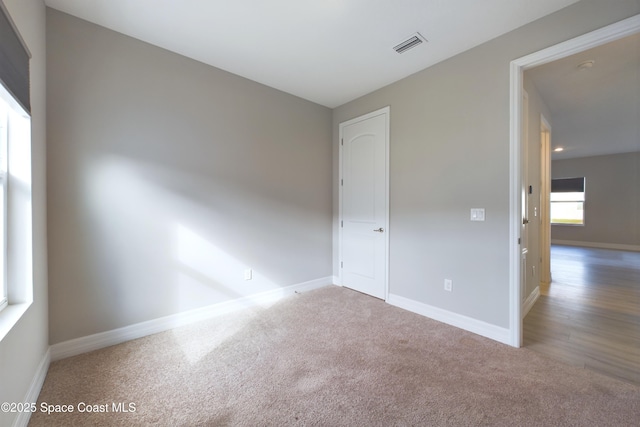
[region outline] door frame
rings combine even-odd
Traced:
[[[521,165],[522,157],[522,107],[523,75],[524,71],[622,38],[640,32],[640,14],[634,16],[528,55],[511,61],[510,66],[510,142],[509,235],[509,327],[510,331],[509,344],[515,347],[521,347],[523,335],[522,330],[520,283],[521,272],[520,263],[520,247],[519,243],[522,214],[521,201],[522,169]]]
[[[525,303],[527,285],[528,271],[529,265],[527,261],[529,256],[530,228],[528,225],[529,221],[529,196],[526,186],[528,180],[529,170],[528,164],[529,158],[529,95],[523,87],[522,94],[522,117],[521,156],[521,171],[523,178],[521,182],[521,220],[520,225],[521,229],[520,236],[521,240],[520,245],[520,292],[521,304]]]
[[[341,264],[343,256],[343,229],[341,225],[343,220],[343,188],[342,184],[343,176],[343,131],[346,126],[378,116],[384,115],[386,132],[385,139],[385,176],[384,178],[385,186],[384,190],[385,208],[384,240],[385,244],[385,275],[384,279],[385,283],[384,300],[386,301],[389,296],[389,238],[390,234],[389,205],[389,174],[390,132],[390,105],[382,108],[352,119],[346,121],[339,124],[339,133],[338,142],[339,148],[338,197],[339,201],[338,220],[338,266],[339,272],[338,277],[340,286],[343,286],[343,270]]]
[[[545,116],[541,114],[540,117],[541,140],[540,155],[541,159],[540,166],[540,176],[541,180],[540,187],[540,230],[539,235],[540,269],[539,274],[541,283],[548,285],[551,283],[550,261],[550,232],[551,228],[550,219],[550,195],[551,173],[551,126]],[[547,135],[543,140],[543,134]]]

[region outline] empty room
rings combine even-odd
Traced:
[[[599,77],[567,95],[575,105],[590,105],[585,97],[620,76],[599,56],[591,65],[573,64],[573,57],[624,41],[639,52],[640,0],[399,0],[258,1],[0,0],[0,213],[0,426],[173,425],[634,425],[640,417],[640,383],[637,370],[640,336],[640,277],[630,265],[640,252],[637,185],[640,169],[640,119],[620,133],[622,118],[640,118],[638,58],[614,63],[631,71],[622,97],[592,102],[612,114],[603,131],[569,135],[570,116],[559,107],[543,68],[571,60],[571,74]],[[608,234],[577,236],[595,227],[596,176],[619,176],[608,199]],[[627,140],[626,149],[571,157],[573,145],[597,137],[601,147]],[[584,214],[584,224],[558,225],[560,197]],[[577,266],[575,256],[558,249],[628,252],[626,267],[597,251]],[[602,293],[577,287],[571,268],[609,284]],[[578,361],[579,344],[595,342],[605,355]],[[568,288],[586,307],[576,330]],[[624,283],[624,302],[610,303],[621,292],[615,283]],[[566,148],[565,154],[551,154],[556,142]],[[565,199],[579,192],[585,199]]]

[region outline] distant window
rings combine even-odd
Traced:
[[[584,225],[585,182],[585,177],[580,177],[576,178],[571,178],[553,179],[551,185],[550,204],[551,224],[574,225]]]

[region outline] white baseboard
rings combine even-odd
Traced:
[[[307,291],[327,286],[332,284],[332,276],[314,280],[232,300],[152,320],[139,323],[116,329],[78,338],[55,344],[51,346],[51,360],[54,361],[88,352],[171,329],[247,308],[260,305],[267,306],[295,293]]]
[[[551,242],[552,245],[561,245],[574,246],[595,248],[619,250],[640,252],[640,245],[636,245],[616,244],[612,243],[590,242],[576,241],[564,240],[560,240],[552,239]]]
[[[459,314],[451,312],[413,300],[396,295],[390,294],[386,302],[395,306],[465,330],[485,337],[505,344],[510,345],[510,330]]]
[[[45,380],[51,360],[51,352],[49,347],[44,355],[35,372],[35,374],[23,402],[28,403],[36,403]],[[31,414],[30,412],[20,412],[14,422],[12,427],[27,427],[30,420]]]
[[[523,320],[525,317],[534,305],[540,296],[540,290],[539,286],[534,289],[534,291],[527,297],[522,306],[521,314]]]

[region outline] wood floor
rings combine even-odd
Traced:
[[[640,252],[632,252],[563,246],[551,246],[551,262],[552,282],[548,289],[541,288],[541,296],[524,320],[524,346],[557,359],[640,385]]]

